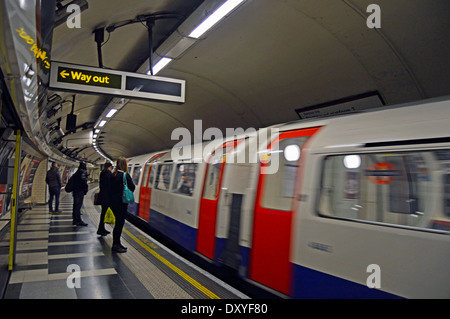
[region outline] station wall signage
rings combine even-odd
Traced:
[[[183,80],[147,75],[143,74],[119,71],[52,61],[50,73],[50,81],[49,88],[53,90],[58,90],[89,94],[103,94],[112,95],[129,98],[172,102],[181,103],[185,103],[185,81]]]

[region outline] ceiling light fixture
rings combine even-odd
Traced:
[[[98,127],[102,127],[108,122],[106,120],[102,120],[98,125]]]
[[[116,109],[112,109],[107,113],[106,118],[111,118],[118,110]]]
[[[196,39],[200,38],[203,34],[209,30],[221,20],[228,14],[246,0],[228,0],[196,28],[188,36]]]
[[[156,75],[158,73],[169,64],[172,60],[171,58],[163,57],[158,63],[153,66],[153,75]],[[150,71],[149,72],[150,74]]]

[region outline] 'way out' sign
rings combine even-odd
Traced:
[[[101,94],[112,95],[130,98],[154,100],[181,103],[185,103],[185,81],[181,80],[147,75],[143,74],[126,72],[58,62],[51,62],[49,89],[89,94]]]

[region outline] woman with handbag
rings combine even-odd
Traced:
[[[110,193],[110,180],[112,168],[112,163],[106,162],[102,171],[100,175],[99,189],[98,197],[96,205],[101,205],[101,213],[99,225],[98,229],[97,234],[101,236],[105,236],[110,233],[105,229],[105,221],[104,223],[106,212],[110,205],[110,199],[109,201]]]
[[[113,172],[110,177],[110,207],[112,210],[116,220],[113,232],[113,242],[112,251],[122,253],[127,251],[127,248],[122,245],[120,241],[123,227],[125,222],[125,218],[127,211],[128,203],[123,199],[124,191],[129,194],[131,191],[131,198],[135,188],[135,186],[130,175],[128,173],[127,160],[120,156],[117,160],[117,164]]]

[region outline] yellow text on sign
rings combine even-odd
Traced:
[[[87,83],[85,84],[93,83],[98,83],[109,84],[110,82],[109,83],[110,78],[107,76],[94,76],[86,74],[82,72],[72,71],[69,73],[65,70],[60,73],[61,77],[65,79],[66,77],[70,75],[73,81],[74,80],[81,81]]]

